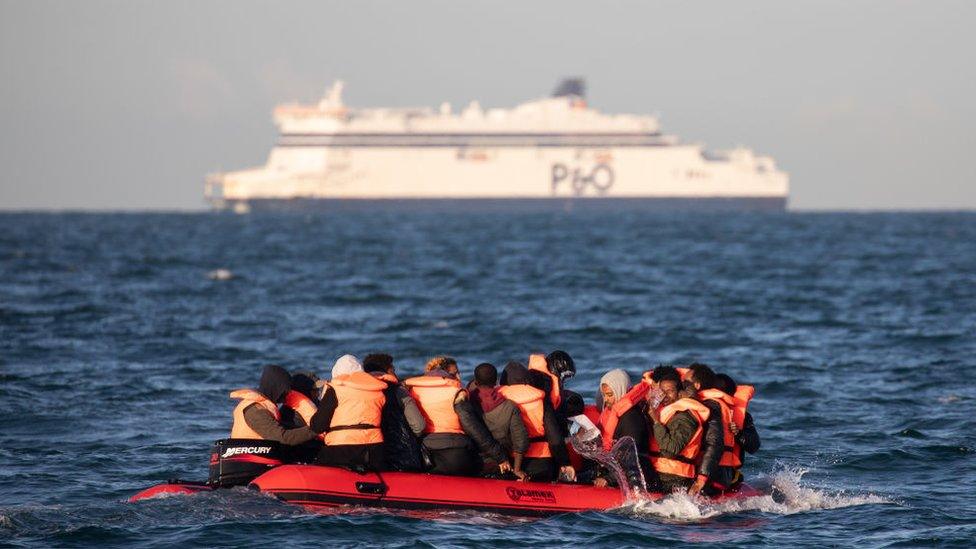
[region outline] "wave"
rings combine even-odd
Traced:
[[[714,503],[684,494],[675,494],[658,501],[640,501],[621,509],[624,513],[642,517],[652,517],[677,522],[695,522],[710,519],[717,516],[748,511],[758,511],[764,513],[783,515],[864,505],[882,504],[895,504],[895,502],[876,494],[850,494],[842,492],[833,493],[826,490],[803,486],[800,481],[808,469],[785,467],[768,475],[763,475],[749,482],[765,495]]]

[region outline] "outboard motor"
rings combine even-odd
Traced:
[[[215,487],[227,487],[245,485],[255,478],[267,471],[284,463],[282,447],[279,443],[270,441],[249,439],[222,439],[215,442],[211,452],[208,484]]]

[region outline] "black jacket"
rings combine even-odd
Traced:
[[[404,396],[412,402],[409,395],[404,395],[405,390],[397,383],[390,383],[384,393],[386,400],[382,412],[381,425],[384,441],[385,455],[388,467],[395,471],[421,471],[423,467],[419,440],[408,422],[404,407]]]
[[[560,424],[558,417],[551,404],[550,400],[547,397],[544,401],[543,424],[545,435],[553,461],[558,468],[570,464],[568,453],[563,433],[565,426]]]
[[[750,413],[746,411],[743,427],[736,436],[736,440],[744,452],[751,454],[755,453],[759,450],[761,443],[758,433],[755,427],[753,419]]]
[[[619,418],[612,437],[615,442],[624,437],[630,437],[634,440],[638,456],[638,463],[646,479],[651,472],[650,464],[646,457],[649,452],[649,439],[650,435],[648,423],[646,416],[646,406],[639,404],[632,407]],[[617,485],[616,479],[604,466],[599,465],[596,470],[596,476],[607,479],[612,487]]]
[[[639,454],[647,455],[649,451],[649,436],[648,422],[646,418],[646,408],[640,404],[632,407],[619,418],[618,422],[613,434],[614,441],[627,436],[632,437],[635,442],[636,447]]]
[[[711,411],[704,427],[702,441],[702,460],[698,473],[706,476],[714,480],[718,480],[719,469],[719,462],[724,451],[724,437],[722,413],[720,404],[712,400],[706,400],[701,403]]]

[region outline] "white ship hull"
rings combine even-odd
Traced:
[[[417,129],[415,124],[379,125],[372,119],[358,127],[347,120],[320,120],[287,116],[279,122],[283,132],[264,167],[212,175],[207,180],[206,195],[214,206],[246,209],[252,202],[277,200],[484,199],[644,198],[649,199],[766,199],[769,204],[784,204],[788,193],[788,177],[766,157],[758,157],[746,148],[709,156],[700,145],[678,144],[675,139],[661,135],[645,119],[635,119],[641,124],[608,132],[599,127],[545,127],[542,132],[481,122],[474,132],[436,120]]]

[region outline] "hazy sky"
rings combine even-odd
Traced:
[[[435,106],[446,100],[458,106],[477,98],[484,106],[505,106],[548,94],[562,75],[586,76],[591,105],[610,112],[659,113],[664,130],[717,149],[742,144],[771,155],[791,176],[792,208],[976,208],[976,1],[948,1],[588,2],[376,2],[20,1],[0,0],[0,209],[51,208],[202,208],[203,177],[209,171],[263,165],[275,137],[270,111],[279,102],[317,99],[334,78],[347,81],[345,101],[352,106]]]

